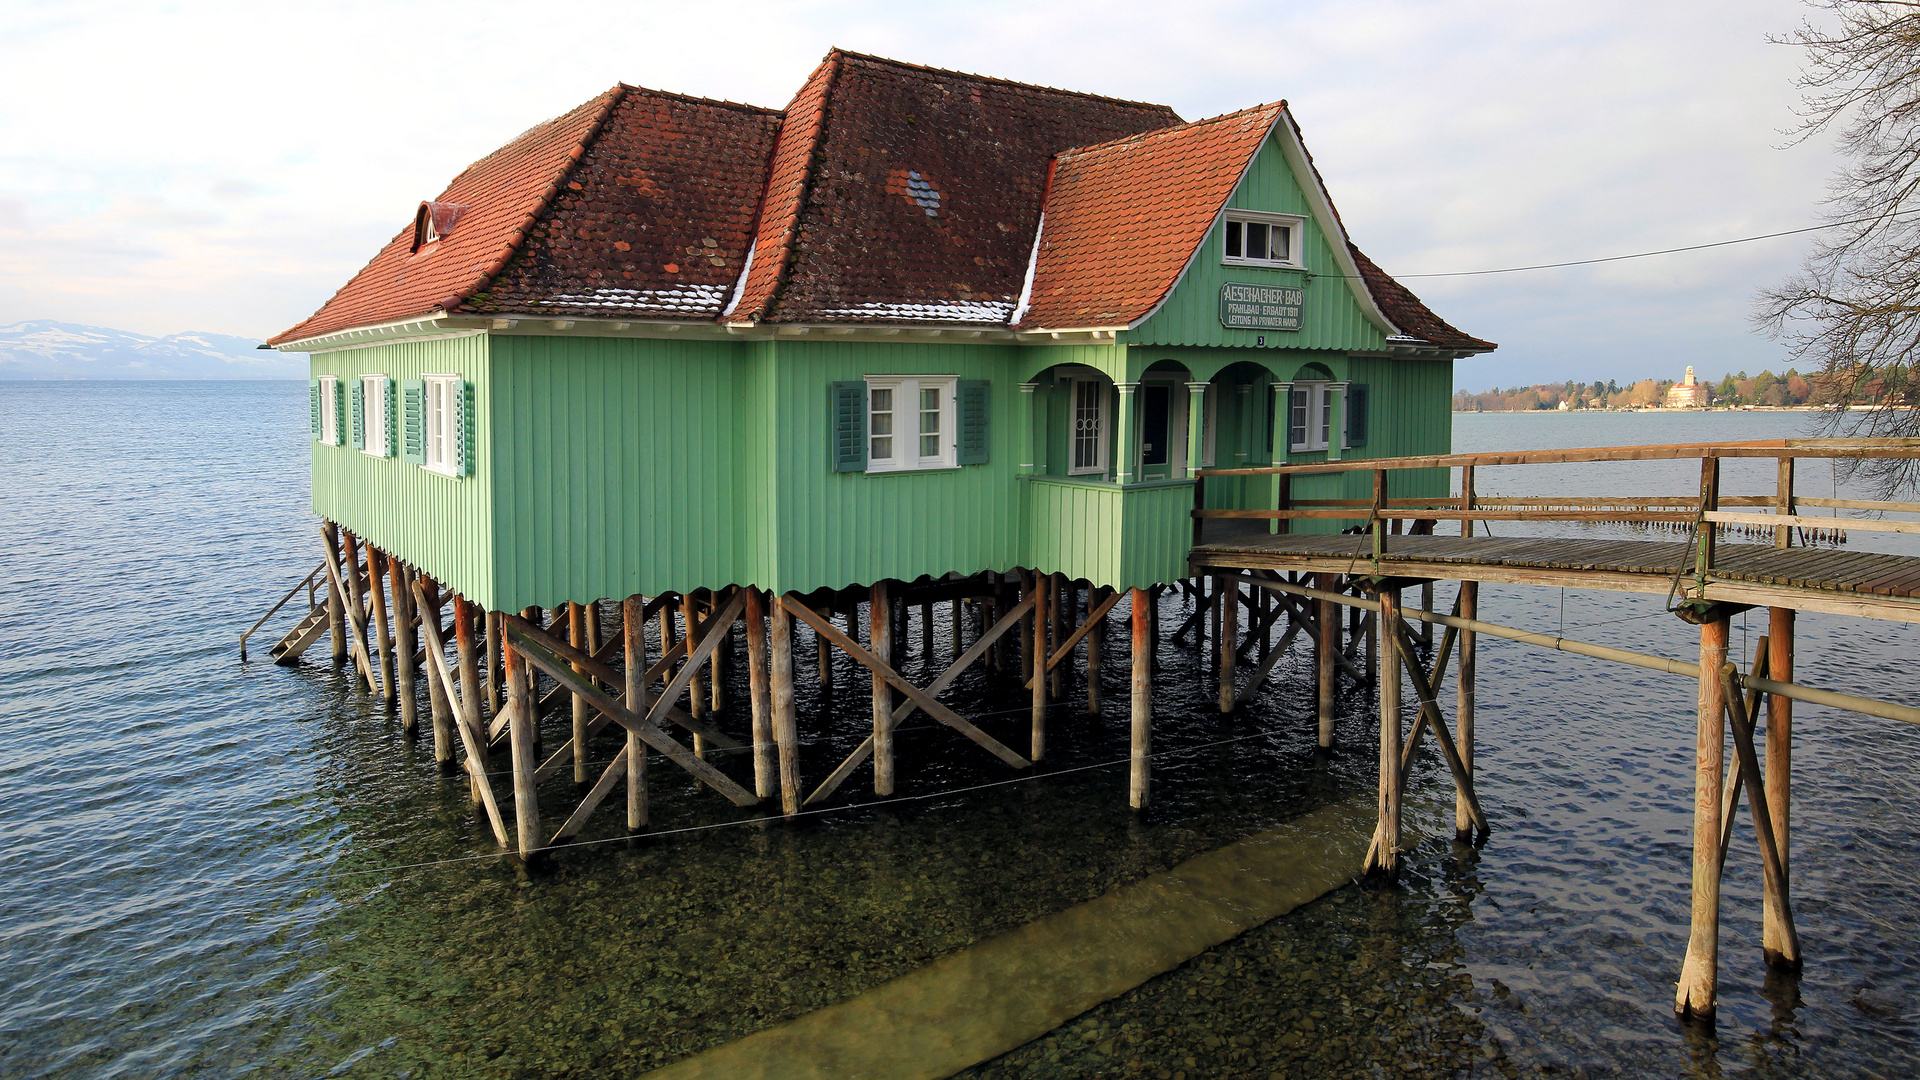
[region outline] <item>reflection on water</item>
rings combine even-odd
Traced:
[[[237,631],[314,562],[300,385],[0,385],[6,548],[0,548],[0,715],[12,740],[0,767],[9,887],[0,900],[0,1074],[28,1076],[577,1076],[634,1073],[844,999],[955,951],[1373,786],[1365,703],[1345,701],[1340,754],[1315,769],[1304,656],[1289,659],[1245,718],[1212,714],[1210,673],[1195,652],[1168,645],[1157,698],[1155,810],[1142,821],[1124,811],[1124,720],[1057,711],[1053,760],[1035,781],[834,814],[625,841],[610,810],[550,872],[524,881],[494,857],[459,784],[441,780],[388,716],[323,663],[291,671],[235,661]],[[1691,1038],[1669,1016],[1686,927],[1692,713],[1689,682],[1498,641],[1481,642],[1480,793],[1497,831],[1477,855],[1432,842],[1415,852],[1400,887],[1352,886],[1229,942],[977,1071],[982,1075],[1628,1075],[1901,1076],[1920,1055],[1920,983],[1912,948],[1920,907],[1904,851],[1919,790],[1920,731],[1801,706],[1793,885],[1808,969],[1798,981],[1768,981],[1758,959],[1758,874],[1747,831],[1729,861],[1719,1037]],[[1645,599],[1486,587],[1483,617],[1682,657],[1692,633]],[[1737,425],[1740,438],[1787,434],[1799,416],[1460,417],[1460,447],[1684,441],[1705,424]],[[1805,681],[1911,701],[1914,630],[1810,615],[1800,622]],[[919,796],[1006,779],[1004,767],[951,732],[924,727],[902,735],[901,792]],[[819,777],[865,733],[867,694],[843,665],[838,698],[817,693],[802,649],[805,772]],[[650,778],[661,832],[746,817],[659,764]],[[1025,703],[1011,687],[969,676],[956,695],[996,738],[1017,739]],[[1431,759],[1416,770],[1417,813],[1445,819],[1444,767]],[[1481,489],[1533,493],[1487,469]],[[542,795],[555,808],[572,792],[561,776]],[[1652,474],[1599,478],[1631,493]],[[1734,638],[1749,656],[1760,619]]]

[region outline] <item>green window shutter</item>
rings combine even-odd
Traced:
[[[1368,385],[1363,383],[1348,383],[1345,394],[1345,403],[1347,446],[1361,447],[1366,445],[1368,434],[1369,400]]]
[[[456,476],[471,477],[475,472],[474,435],[474,401],[473,384],[463,380],[457,384],[455,407],[455,428]]]
[[[391,458],[397,456],[397,397],[394,382],[390,377],[382,380],[382,409],[385,419],[384,424],[385,440],[386,444],[383,449],[384,456]]]
[[[320,390],[321,385],[318,379],[309,379],[310,414],[310,435],[313,441],[319,441],[322,430],[321,399]]]
[[[352,446],[356,449],[366,449],[366,403],[364,399],[364,381],[355,377],[351,382],[350,390],[352,410]]]
[[[333,386],[335,427],[333,445],[339,446],[345,444],[347,427],[346,388],[344,380],[334,379]]]
[[[401,400],[402,457],[407,464],[424,465],[425,389],[425,380],[407,380],[402,385]]]
[[[961,465],[983,464],[988,461],[989,445],[990,385],[987,380],[961,380],[957,386],[958,432],[957,463]]]
[[[842,381],[830,383],[830,428],[832,461],[836,472],[863,471],[866,467],[866,449],[867,389],[864,381]]]

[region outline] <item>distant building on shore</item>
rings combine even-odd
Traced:
[[[1704,408],[1710,403],[1711,397],[1710,387],[1696,382],[1695,372],[1693,366],[1687,366],[1683,381],[1673,386],[1668,390],[1665,401],[1666,408]]]

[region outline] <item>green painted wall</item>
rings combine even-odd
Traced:
[[[1037,475],[1026,480],[1029,530],[1020,565],[1116,588],[1146,587],[1184,577],[1191,536],[1192,483],[1188,481],[1121,486]]]
[[[1166,303],[1139,326],[1125,333],[1125,341],[1138,345],[1205,345],[1241,348],[1270,348],[1376,352],[1385,348],[1384,332],[1366,318],[1324,233],[1312,216],[1305,192],[1288,165],[1277,136],[1270,136],[1228,202],[1229,208],[1304,215],[1307,219],[1301,245],[1305,271],[1221,265],[1224,223],[1218,221]],[[1305,287],[1307,296],[1301,331],[1259,331],[1224,328],[1219,319],[1219,288],[1229,282]]]
[[[310,374],[351,379],[366,374],[386,374],[397,380],[417,379],[426,374],[460,374],[475,385],[475,444],[480,463],[473,478],[452,478],[394,458],[375,458],[348,446],[311,445],[312,509],[318,516],[337,523],[385,551],[393,552],[457,592],[485,603],[493,594],[491,582],[493,564],[492,493],[484,449],[492,435],[487,409],[491,399],[489,337],[476,335],[435,341],[398,343],[312,355]],[[312,552],[321,551],[316,531]]]

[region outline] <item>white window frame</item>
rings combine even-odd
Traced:
[[[865,377],[867,388],[867,472],[873,473],[957,469],[957,387],[958,375],[870,375]],[[873,455],[873,421],[876,390],[891,392],[891,429],[890,436],[892,456],[883,458]],[[939,398],[936,412],[937,432],[923,432],[922,395],[924,391],[938,392]],[[935,435],[938,452],[930,456],[920,453],[923,434]]]
[[[1109,465],[1111,394],[1104,380],[1088,377],[1074,377],[1069,381],[1067,470],[1069,476],[1086,475],[1106,475]],[[1083,387],[1091,388],[1094,410],[1091,437],[1095,459],[1093,464],[1083,465],[1078,463],[1078,451],[1082,437],[1080,430]]]
[[[1305,218],[1301,216],[1241,210],[1225,210],[1223,214],[1221,260],[1223,265],[1279,268],[1286,269],[1305,269],[1300,257],[1304,234]],[[1245,254],[1245,227],[1249,224],[1288,229],[1287,257],[1279,259],[1268,257],[1252,257]],[[1238,255],[1229,254],[1229,239],[1235,225],[1239,226],[1242,253]],[[1268,252],[1272,252],[1272,245],[1269,241]]]
[[[339,393],[337,377],[328,375],[318,377],[321,417],[320,442],[325,445],[339,446],[343,444],[339,411]]]
[[[362,387],[363,426],[364,438],[361,453],[381,458],[391,457],[392,438],[389,429],[392,413],[390,397],[392,382],[385,374],[364,374],[358,377]]]
[[[459,451],[456,441],[458,434],[458,421],[454,410],[459,407],[459,388],[464,378],[457,374],[427,374],[422,377],[425,384],[423,407],[423,469],[451,477],[458,478]]]
[[[1294,452],[1309,452],[1329,449],[1334,395],[1345,384],[1324,380],[1298,380],[1291,383],[1288,391],[1286,417],[1289,451]],[[1296,410],[1303,410],[1304,425],[1295,423]],[[1343,430],[1341,442],[1344,448],[1346,435]],[[1296,438],[1297,432],[1305,438]]]

